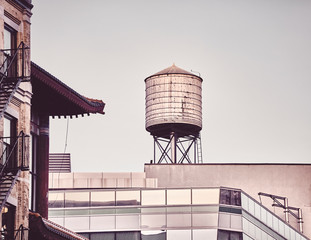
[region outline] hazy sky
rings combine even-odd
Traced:
[[[113,1],[99,0],[86,1],[78,0],[33,0],[32,33],[32,60],[84,96],[101,99],[106,103],[105,114],[69,120],[68,137],[66,152],[71,152],[73,171],[143,171],[143,164],[153,158],[153,139],[145,129],[145,78],[175,63],[179,68],[200,72],[203,81],[203,114],[202,149],[204,162],[260,162],[311,163],[311,0],[215,0],[211,1],[177,0],[137,1],[117,0]],[[65,144],[67,120],[63,119],[51,120],[50,147],[51,152],[64,152]]]

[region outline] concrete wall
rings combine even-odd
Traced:
[[[196,187],[200,186],[213,187],[217,187],[221,186],[241,189],[254,198],[259,201],[258,192],[262,192],[281,196],[288,197],[289,202],[289,206],[302,208],[304,227],[304,234],[311,239],[311,164],[292,164],[288,165],[284,164],[199,164],[185,165],[145,164],[145,172],[147,178],[158,178],[158,187]],[[262,197],[261,199],[264,206],[268,208],[284,219],[283,209],[270,206],[273,202],[271,198]],[[298,227],[297,221],[294,217],[290,217],[290,224],[297,229]]]

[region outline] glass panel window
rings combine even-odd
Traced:
[[[275,217],[273,215],[273,229],[278,232],[279,228],[279,220]]]
[[[241,193],[240,191],[225,189],[220,189],[220,204],[225,204],[230,205],[241,206]]]
[[[260,229],[257,227],[255,227],[255,236],[256,238],[254,239],[262,239],[261,234],[262,233],[261,229]]]
[[[166,215],[164,214],[155,214],[149,215],[149,214],[147,215],[141,215],[141,229],[156,228],[166,228]]]
[[[217,230],[215,229],[194,229],[193,232],[193,240],[217,240]]]
[[[231,194],[230,195],[231,199],[230,201],[231,205],[240,206],[241,206],[241,192],[239,191],[231,190]]]
[[[166,237],[166,232],[164,231],[142,231],[141,234],[141,239],[144,240],[164,240],[168,239]]]
[[[167,217],[167,227],[190,227],[191,225],[191,214],[168,214]]]
[[[261,239],[262,240],[268,240],[268,234],[263,231],[262,230]]]
[[[218,206],[193,206],[192,208],[192,212],[201,213],[199,212],[204,213],[214,213],[218,212],[219,208]]]
[[[219,204],[219,189],[192,189],[192,204]]]
[[[255,215],[255,202],[250,199],[249,200],[249,213],[253,215]]]
[[[189,206],[182,206],[178,207],[167,207],[167,213],[191,213],[191,207]]]
[[[291,240],[295,240],[295,231],[292,229],[290,229],[290,238]]]
[[[290,238],[290,227],[286,225],[285,228],[285,238],[288,239]]]
[[[99,233],[90,233],[90,237],[86,236],[84,236],[91,240],[116,240],[115,237],[115,233],[107,232],[101,232]]]
[[[89,217],[66,217],[65,220],[65,227],[73,231],[85,231],[89,230]]]
[[[245,233],[249,233],[249,224],[248,220],[247,220],[244,218],[242,218],[243,224],[243,230]]]
[[[102,215],[115,214],[116,212],[115,208],[90,208],[90,215]]]
[[[243,237],[241,232],[237,232],[229,231],[219,230],[218,233],[218,238],[216,239],[221,240],[243,240]]]
[[[139,240],[141,239],[140,232],[116,232],[115,236],[116,236],[115,240]]]
[[[91,216],[90,219],[90,230],[105,231],[114,230],[115,228],[115,216],[107,215],[109,216]]]
[[[114,206],[115,204],[115,191],[107,191],[103,192],[91,192],[91,206]]]
[[[249,232],[248,232],[251,237],[255,237],[256,235],[256,227],[253,223],[249,222]]]
[[[266,210],[263,208],[261,208],[261,218],[260,216],[261,221],[265,223],[266,225],[267,219],[267,210]]]
[[[165,199],[165,190],[142,190],[142,205],[164,205],[166,204]]]
[[[133,214],[137,213],[137,214],[141,213],[140,208],[133,207],[131,208],[117,208],[116,210],[116,214]]]
[[[137,205],[140,205],[140,191],[136,190],[138,191],[117,191],[116,194],[116,205],[119,206]]]
[[[222,189],[221,188],[220,195],[220,204],[228,204],[229,206],[230,202],[230,190]]]
[[[10,31],[6,28],[4,28],[4,49],[11,49],[12,47],[12,36],[11,31]]]
[[[267,212],[266,216],[267,214],[267,219],[266,223],[271,229],[272,227],[272,219],[273,217],[271,213]]]
[[[64,206],[64,193],[62,192],[49,192],[49,196],[48,199],[49,197],[48,207],[51,208],[63,208]]]
[[[16,139],[16,119],[7,115],[5,117],[4,115],[3,130],[3,138],[4,136],[3,143],[3,151],[5,151],[1,163],[4,164],[7,160],[8,162],[8,166],[11,167],[15,167],[16,165],[16,156],[15,151],[17,149],[13,149]],[[10,159],[7,158],[11,157],[10,158]]]
[[[252,240],[250,237],[243,233],[243,240]]]
[[[50,209],[49,208],[48,213],[49,218],[53,216],[56,217],[64,216],[65,214],[64,209],[58,210],[60,209]]]
[[[218,214],[205,214],[199,213],[201,214],[192,214],[192,225],[195,227],[216,227],[218,224]]]
[[[154,208],[149,207],[145,208],[141,208],[141,213],[144,214],[163,214],[161,213],[165,214],[166,212],[166,208],[164,207],[158,207]]]
[[[3,135],[5,138],[4,137],[4,142],[9,145],[11,144],[11,140],[12,128],[11,119],[7,118],[9,117],[4,117],[4,122]]]
[[[241,203],[243,208],[247,211],[249,211],[248,206],[248,197],[244,195],[246,194],[241,193]]]
[[[5,56],[4,62],[2,70],[6,75],[12,76],[16,76],[16,68],[17,70],[16,63],[17,63],[16,58],[14,63],[11,63],[13,61],[12,57],[14,53],[14,50],[11,50],[16,48],[16,32],[14,29],[7,25],[5,25],[4,28],[4,49],[6,50],[4,54]],[[11,64],[10,69],[8,69],[8,66]]]
[[[219,227],[224,228],[230,228],[230,215],[228,214],[219,214]]]
[[[65,215],[68,216],[77,215],[75,216],[80,215],[89,215],[89,209],[81,209],[77,208],[79,209],[65,209]]]
[[[191,240],[191,230],[168,230],[167,233],[167,240]]]
[[[281,221],[279,221],[279,232],[283,237],[285,233],[285,223],[284,223]]]
[[[140,224],[139,223],[139,215],[118,215],[120,216],[116,216],[116,229],[139,229]]]
[[[255,208],[255,217],[258,219],[260,219],[261,215],[260,213],[262,212],[260,211],[261,209],[260,205],[256,203],[254,204]]]
[[[173,190],[167,190],[167,204],[170,205],[174,205],[191,204],[191,193],[190,189],[177,189]]]
[[[232,229],[241,230],[242,228],[242,219],[241,215],[231,215],[231,227]]]
[[[89,192],[66,192],[65,195],[65,207],[88,207],[89,205]]]

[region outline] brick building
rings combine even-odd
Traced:
[[[20,239],[46,239],[48,235],[50,239],[65,239],[67,235],[73,237],[70,239],[83,239],[68,230],[60,227],[45,219],[48,215],[47,207],[48,199],[49,120],[50,117],[76,117],[92,113],[102,113],[105,105],[101,100],[96,100],[84,97],[30,60],[30,45],[32,6],[31,0],[0,0],[0,114],[0,149],[1,153],[0,164],[0,197],[1,211],[0,218],[2,239],[12,239],[16,236]]]

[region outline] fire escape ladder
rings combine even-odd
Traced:
[[[22,80],[21,78],[13,79],[8,78],[4,78],[0,84],[0,119],[2,118],[7,108],[19,85]]]
[[[25,164],[24,158],[25,150],[25,137],[29,137],[26,135],[22,132],[16,137],[16,140],[9,150],[9,148],[5,148],[0,159],[0,212],[1,212],[17,180],[20,175],[21,171],[28,170],[28,168]],[[21,154],[20,164],[16,166],[15,162],[17,162],[17,153]],[[6,138],[3,136],[2,140]]]
[[[22,169],[17,169],[19,170],[16,170],[4,173],[0,180],[0,201],[1,205],[0,210],[1,212],[3,208],[4,207],[7,200],[10,195],[13,188],[20,174],[21,170]]]
[[[17,49],[8,49],[0,50],[0,58],[3,62],[0,68],[0,119],[2,118],[10,102],[22,81],[26,81],[31,78],[25,76],[25,51],[29,49],[22,41]],[[21,71],[18,71],[18,67],[20,67]],[[21,66],[17,65],[21,62]]]
[[[202,152],[201,136],[201,135],[200,133],[197,139],[197,155],[198,163],[203,163]]]

